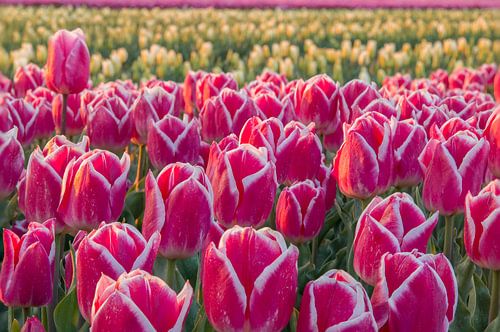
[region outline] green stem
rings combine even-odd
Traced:
[[[318,237],[314,237],[311,244],[311,263],[313,266],[314,267],[315,265],[317,253],[318,247]]]
[[[444,252],[446,256],[450,261],[453,265],[453,237],[454,229],[453,220],[453,216],[445,216],[445,228],[444,247]]]
[[[47,330],[48,328],[48,317],[47,310],[48,306],[45,306],[41,308],[41,322],[45,329]]]
[[[10,306],[8,308],[8,331],[10,332],[12,328],[12,324],[14,319],[14,307]]]
[[[489,317],[489,321],[490,323],[497,317],[499,313],[500,289],[500,270],[494,271],[489,272],[492,274],[492,280],[491,295],[490,302]]]
[[[174,289],[175,273],[176,266],[176,262],[175,259],[167,259],[166,270],[166,283],[173,289]]]
[[[62,94],[62,104],[61,123],[61,134],[64,135],[66,134],[66,124],[67,106],[67,102],[68,94]]]
[[[22,309],[23,319],[25,323],[27,320],[31,315],[31,307],[23,307]]]
[[[134,183],[136,191],[139,191],[139,185],[141,177],[142,170],[142,166],[144,154],[143,150],[145,145],[141,144],[139,146],[139,153],[137,163],[137,169],[136,174],[135,183]]]
[[[60,278],[59,273],[60,275],[59,265],[64,249],[64,244],[65,234],[64,233],[60,234],[57,234],[55,240],[56,246],[55,257],[54,266],[55,264],[53,279],[53,295],[52,302],[49,304],[47,312],[48,332],[55,332],[56,330],[54,319],[54,311],[59,299],[59,286]]]

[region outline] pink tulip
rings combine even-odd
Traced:
[[[66,135],[73,136],[80,135],[84,127],[84,124],[80,112],[80,94],[69,94],[67,100],[66,125]],[[61,132],[62,120],[62,96],[58,94],[54,99],[52,103],[52,114],[57,133],[58,132]]]
[[[180,120],[179,118],[167,114],[163,119],[157,122],[151,121],[147,141],[148,141],[147,148],[148,154],[152,164],[156,169],[160,170],[169,164],[176,162],[184,162],[194,164],[201,163],[200,156],[200,149],[201,141],[199,123],[196,118],[188,122]]]
[[[76,279],[74,279],[74,273],[73,268],[77,269],[73,265],[73,259],[77,260],[75,255],[74,259],[69,251],[64,258],[64,279],[66,290],[69,290],[74,282],[76,283]],[[79,231],[75,236],[71,244],[76,254],[83,239],[87,236],[87,232],[83,231]]]
[[[103,274],[110,278],[117,279],[124,273],[138,269],[142,269],[151,272],[155,261],[160,240],[158,232],[154,233],[147,242],[136,228],[128,224],[115,222],[110,224],[106,224],[102,222],[98,229],[93,230],[85,237],[80,242],[76,255],[76,284],[78,303],[81,315],[88,321],[90,321],[92,308],[92,302],[97,289],[96,285]]]
[[[318,174],[314,182],[322,188],[325,194],[325,203],[326,211],[330,210],[334,205],[336,198],[336,192],[337,188],[333,169],[333,165],[326,166],[323,159]]]
[[[130,160],[128,154],[124,153],[121,160],[113,153],[103,150],[94,150],[84,154],[76,160],[70,161],[66,168],[62,183],[61,199],[57,210],[58,218],[62,223],[63,229],[72,232],[80,229],[89,230],[97,227],[101,221],[109,222],[117,220],[121,213],[124,205],[127,188],[127,177],[130,166]]]
[[[200,113],[201,129],[201,134],[204,141],[208,142],[217,141],[232,133],[239,134],[246,121],[253,116],[257,116],[258,112],[253,100],[248,97],[245,93],[236,91],[226,88],[221,91],[219,95],[209,99],[205,103]]]
[[[37,223],[30,223],[28,227],[28,232],[20,237],[7,228],[3,230],[4,257],[0,274],[0,300],[4,305],[14,307],[24,307],[43,306],[51,302],[52,298],[52,292],[54,261],[55,256],[54,227],[54,220],[50,219],[43,224]]]
[[[0,93],[10,93],[12,89],[12,81],[7,77],[0,72]]]
[[[97,148],[106,149],[112,151],[121,152],[130,142],[132,136],[133,124],[131,116],[131,111],[123,101],[123,100],[116,96],[112,97],[106,98],[89,107],[89,111],[87,115],[87,131],[92,146]]]
[[[495,99],[497,103],[500,103],[500,71],[499,69],[496,75],[495,74],[494,83],[494,93]]]
[[[324,223],[326,210],[325,207],[325,194],[323,188],[316,186],[310,179],[302,182],[297,182],[289,187],[285,187],[281,193],[277,202],[276,211],[276,229],[285,236],[288,241],[295,243],[302,243],[311,240],[318,235]]]
[[[345,196],[363,199],[385,192],[390,187],[392,183],[394,159],[393,145],[389,121],[383,115],[376,113],[369,113],[355,120],[350,129],[346,127],[345,134],[346,139],[340,148],[334,160],[334,168],[335,176],[340,190]]]
[[[401,93],[406,90],[410,89],[411,82],[412,80],[409,74],[404,75],[400,73],[396,73],[395,75],[391,76],[386,76],[383,81],[382,88],[388,92],[390,96],[395,96]]]
[[[244,89],[250,97],[255,98],[260,95],[264,95],[268,94],[279,99],[284,98],[283,93],[281,86],[275,84],[270,82],[264,82],[256,80],[247,84]]]
[[[287,325],[291,315],[297,292],[298,272],[297,268],[298,250],[294,245],[287,246],[281,234],[268,228],[257,230],[250,228],[241,228],[237,226],[225,231],[218,245],[212,243],[208,246],[204,255],[203,268],[201,272],[203,301],[209,322],[217,331],[280,331]]]
[[[281,74],[268,70],[264,70],[261,75],[256,76],[256,80],[261,82],[270,83],[281,88],[285,88],[284,87],[288,82],[288,81],[285,75]]]
[[[84,125],[88,124],[87,123],[87,119],[89,111],[89,107],[93,106],[103,100],[105,97],[104,91],[97,89],[93,90],[85,89],[80,95],[80,106],[79,110],[80,116]]]
[[[388,100],[383,98],[379,98],[372,101],[367,106],[362,109],[358,107],[354,107],[352,115],[352,122],[357,118],[364,114],[368,113],[373,112],[379,113],[385,116],[389,119],[392,117],[397,118],[399,117],[397,108],[393,104],[392,102]]]
[[[213,97],[218,96],[222,91],[225,88],[232,90],[237,90],[238,86],[237,82],[235,80],[231,74],[222,73],[218,74],[212,73],[208,73],[203,75],[200,79],[196,81],[196,105],[199,110],[202,109],[206,101]]]
[[[312,123],[306,126],[299,122],[293,121],[284,126],[284,138],[276,149],[276,163],[277,175],[279,183],[284,183],[289,184],[297,181],[301,181],[307,179],[314,179],[318,174],[321,162],[322,155],[322,150],[321,143],[318,137],[315,133],[315,125]]]
[[[254,97],[254,101],[256,106],[260,111],[263,118],[275,117],[282,121],[285,124],[289,123],[290,121],[295,120],[295,113],[292,102],[288,96],[283,97],[281,100],[277,97],[272,94],[268,93],[262,93]]]
[[[441,98],[445,95],[446,91],[446,87],[443,83],[437,82],[437,81],[425,78],[419,78],[421,79],[416,79],[412,81],[410,89],[413,91],[420,90],[424,90],[428,91],[431,95],[436,95]]]
[[[316,280],[308,282],[304,290],[304,293],[301,301],[300,312],[297,325],[297,332],[334,331],[344,331],[375,332],[378,330],[373,313],[371,304],[367,294],[362,285],[346,272],[342,270],[330,270]]]
[[[443,141],[448,139],[452,136],[460,132],[468,132],[475,135],[476,137],[481,138],[481,134],[468,122],[458,117],[452,117],[444,123],[439,127],[435,124],[431,127],[430,132],[430,138],[438,139]]]
[[[430,135],[431,129],[435,124],[438,127],[442,126],[449,118],[449,111],[446,105],[434,106],[429,106],[423,105],[421,111],[417,113],[415,117],[418,123],[424,127],[428,136]]]
[[[494,80],[494,77],[498,69],[496,64],[495,63],[492,63],[488,64],[484,64],[479,67],[478,70],[483,77],[487,85],[492,85]]]
[[[142,229],[144,236],[148,239],[156,232],[160,232],[162,237],[159,251],[162,256],[170,259],[187,258],[192,256],[200,250],[209,230],[213,217],[213,192],[208,178],[201,167],[182,163],[175,163],[169,165],[161,171],[156,180],[150,171],[147,177],[145,186],[146,202]]]
[[[49,39],[46,69],[46,83],[49,88],[59,94],[77,94],[86,88],[89,80],[90,66],[90,56],[82,30],[77,29],[72,31],[60,30]]]
[[[160,87],[168,93],[174,96],[175,102],[175,107],[176,113],[180,113],[180,110],[184,108],[183,93],[182,89],[179,84],[173,81],[164,81],[156,79],[153,79],[146,82],[145,87],[152,88],[158,86]]]
[[[277,189],[276,170],[275,166],[269,158],[267,150],[263,147],[259,149],[245,143],[233,149],[226,149],[216,153],[216,159],[212,164],[209,174],[214,191],[214,209],[216,218],[221,225],[228,227],[235,225],[259,227],[263,225],[272,210]]]
[[[394,186],[399,187],[410,187],[418,185],[423,179],[423,174],[418,159],[427,142],[426,130],[414,120],[410,119],[399,121],[392,119],[391,123],[393,139],[394,157]]]
[[[12,232],[13,232],[20,237],[25,234],[28,230],[29,221],[28,223],[25,219],[23,220],[18,220],[14,221],[12,226],[10,228]]]
[[[17,127],[5,133],[0,132],[0,201],[6,198],[16,189],[16,185],[23,171],[24,165],[24,152],[22,147],[16,137],[17,135]]]
[[[18,127],[17,138],[22,145],[26,147],[30,145],[34,138],[36,130],[36,123],[38,116],[38,111],[31,104],[27,102],[22,99],[9,99],[0,108],[4,107],[9,114],[8,118],[9,118],[8,122],[12,122],[12,126]]]
[[[448,76],[448,72],[445,70],[441,69],[437,69],[437,70],[431,73],[429,77],[430,77],[430,79],[438,83],[440,83],[444,85],[446,89],[447,89],[449,85]]]
[[[401,96],[398,102],[400,109],[401,114],[400,118],[405,119],[414,118],[421,111],[424,106],[432,106],[436,104],[439,98],[435,95],[430,94],[427,90],[417,90],[405,95]]]
[[[140,332],[157,331],[183,331],[184,323],[189,312],[193,296],[193,290],[188,281],[178,295],[161,279],[141,270],[135,270],[129,273],[123,273],[117,281],[104,275],[98,281],[92,307],[91,331],[109,332],[120,331]]]
[[[371,300],[376,321],[379,329],[386,331],[418,332],[422,331],[437,332],[446,332],[454,318],[458,296],[457,283],[452,266],[444,254],[426,255],[414,251],[410,253],[385,254],[382,258],[377,282]]]
[[[483,182],[487,165],[489,146],[488,142],[483,138],[479,140],[475,135],[469,132],[459,132],[444,141],[430,139],[419,158],[424,175],[422,198],[426,208],[431,211],[438,211],[443,215],[450,215],[463,211],[466,193],[470,191],[474,196],[478,193]]]
[[[247,120],[240,133],[239,142],[242,144],[250,144],[258,148],[265,147],[270,155],[270,159],[274,162],[276,162],[276,154],[278,147],[284,139],[284,130],[282,122],[279,119],[272,117],[262,121],[259,117],[253,117]]]
[[[483,268],[494,270],[500,270],[500,254],[497,249],[497,239],[500,232],[500,180],[496,179],[490,183],[480,191],[478,195],[474,196],[469,193],[466,197],[465,206],[464,243],[467,254],[474,263]]]
[[[45,332],[45,329],[43,325],[40,321],[37,316],[33,316],[31,317],[27,317],[26,321],[23,326],[21,330],[21,332]]]
[[[368,84],[363,81],[358,79],[355,79],[348,82],[342,87],[340,92],[344,99],[349,110],[350,118],[350,122],[354,121],[356,117],[361,116],[360,111],[366,108],[372,101],[382,98],[378,91],[375,83]],[[353,112],[357,115],[352,114]]]
[[[203,71],[199,71],[193,72],[194,71],[189,71],[185,78],[184,83],[183,96],[185,107],[185,113],[191,116],[195,114],[196,104],[196,86],[197,82],[203,78],[207,73]]]
[[[24,97],[28,91],[33,90],[43,85],[44,81],[44,74],[43,70],[39,68],[36,64],[31,63],[27,65],[19,67],[17,69],[14,76],[14,88],[16,96],[20,98]]]
[[[357,224],[353,246],[354,256],[354,268],[357,274],[368,284],[375,285],[381,257],[386,253],[408,252],[416,249],[422,252],[426,252],[427,244],[438,221],[438,214],[434,213],[428,220],[409,195],[405,193],[395,193],[386,198],[375,197],[363,212]]]
[[[489,162],[489,168],[492,173],[498,178],[500,178],[500,107],[498,107],[493,113],[490,117],[487,123],[486,127],[484,131],[484,136],[489,143],[490,147]]]
[[[132,111],[136,134],[135,135],[135,140],[137,140],[139,144],[145,144],[147,141],[148,128],[150,120],[156,122],[162,119],[165,115],[170,114],[176,116],[180,115],[180,110],[175,109],[175,95],[169,93],[157,85],[156,87],[149,89],[148,87],[141,90],[140,94],[132,106]]]
[[[31,103],[38,113],[36,122],[35,123],[35,138],[45,138],[52,137],[55,127],[53,118],[52,113],[52,104],[54,96],[52,92],[48,89],[44,87],[39,87],[35,89],[28,91],[25,97],[25,100],[30,103]]]

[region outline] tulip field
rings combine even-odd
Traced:
[[[17,332],[217,331],[300,332],[500,332],[500,9],[305,9],[99,8],[43,5],[35,6],[0,5],[0,225],[2,232],[0,283],[0,331]]]

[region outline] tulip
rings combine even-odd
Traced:
[[[177,117],[167,114],[163,119],[157,122],[151,121],[149,131],[147,138],[148,143],[147,148],[148,154],[152,164],[156,169],[160,170],[169,164],[177,162],[184,162],[194,164],[200,163],[200,149],[201,141],[199,123],[197,119],[194,119],[189,122],[183,121]]]
[[[64,280],[67,292],[70,289],[74,281],[76,284],[76,279],[74,279],[74,270],[73,259],[77,260],[76,259],[76,255],[73,258],[71,252],[68,252],[64,258]],[[82,241],[87,235],[87,232],[83,231],[79,231],[75,236],[71,244],[71,245],[74,250],[76,254]]]
[[[300,310],[297,326],[297,332],[330,331],[352,331],[375,332],[378,330],[373,313],[371,304],[367,294],[362,285],[346,272],[342,270],[330,270],[316,280],[308,282],[304,290],[304,294],[301,301]]]
[[[283,91],[280,85],[275,84],[270,82],[264,82],[255,80],[257,81],[253,81],[246,85],[244,89],[250,97],[255,98],[261,95],[265,95],[267,94],[277,98],[280,100],[281,98],[285,98],[288,96],[283,96]]]
[[[175,110],[175,95],[169,93],[157,85],[155,88],[145,88],[141,90],[140,94],[132,106],[132,112],[135,125],[135,129],[136,133],[134,139],[140,144],[145,144],[147,141],[148,128],[150,120],[156,122],[162,119],[165,115],[170,114],[175,116],[179,116],[179,110]]]
[[[70,162],[67,166],[63,179],[61,197],[57,212],[58,218],[63,224],[63,229],[72,232],[80,229],[89,230],[97,227],[101,221],[109,222],[117,220],[121,213],[125,202],[125,197],[128,185],[127,178],[130,166],[130,160],[128,154],[124,153],[120,161],[116,155],[104,150],[93,150]]]
[[[56,217],[61,194],[63,177],[67,166],[74,159],[78,158],[90,149],[88,139],[85,135],[80,143],[73,143],[63,136],[54,136],[46,145],[43,151],[38,147],[34,150],[29,159],[26,174],[19,184],[18,194],[19,200],[19,207],[23,212],[27,220],[31,222],[42,222],[50,218]]]
[[[277,189],[276,170],[275,166],[269,158],[267,150],[263,148],[256,148],[246,143],[232,149],[226,149],[219,152],[217,158],[213,164],[210,178],[214,192],[214,212],[219,223],[228,228],[235,225],[259,227],[266,221],[272,210]]]
[[[29,103],[21,99],[11,99],[7,100],[3,107],[4,107],[10,115],[7,117],[11,119],[7,122],[12,122],[13,126],[17,127],[17,138],[22,145],[26,147],[30,145],[34,139],[35,133],[35,127],[38,115],[38,111]]]
[[[142,230],[144,235],[148,240],[156,231],[161,233],[161,241],[159,251],[162,256],[171,259],[187,258],[192,256],[200,250],[209,230],[213,217],[213,192],[208,178],[201,167],[182,163],[175,163],[169,165],[162,170],[156,180],[150,171],[147,176],[145,186],[146,202]]]
[[[99,89],[91,90],[85,89],[80,95],[80,106],[79,110],[80,116],[84,125],[88,124],[87,123],[87,119],[90,107],[102,101],[105,97],[104,91]]]
[[[427,244],[438,221],[438,214],[434,213],[427,221],[425,215],[414,202],[410,195],[403,193],[395,193],[386,198],[375,197],[361,215],[357,224],[353,246],[354,258],[354,269],[363,281],[371,285],[375,285],[381,258],[385,253],[409,252],[415,249],[421,252],[426,252]]]
[[[381,260],[378,280],[371,299],[375,318],[379,329],[386,329],[383,331],[396,331],[415,332],[419,331],[440,332],[446,332],[454,317],[457,305],[458,294],[457,283],[451,264],[443,254],[431,255],[425,255],[414,251],[410,253],[385,254]]]
[[[26,307],[43,306],[51,302],[52,298],[52,288],[55,252],[54,231],[54,220],[50,219],[43,224],[37,223],[30,223],[28,227],[28,232],[20,237],[10,230],[4,229],[3,234],[4,256],[0,273],[0,300],[4,305],[14,307]]]
[[[27,317],[26,321],[20,331],[23,332],[45,332],[45,329],[43,325],[40,321],[37,316],[33,316],[31,317]]]
[[[442,126],[449,118],[448,112],[449,113],[448,109],[446,105],[434,106],[429,106],[423,105],[421,111],[416,113],[415,117],[418,123],[424,127],[428,136],[430,135],[431,129],[435,124],[438,127]]]
[[[439,127],[435,124],[431,127],[430,132],[430,138],[438,139],[443,141],[448,139],[457,133],[462,132],[468,132],[475,135],[477,138],[481,138],[481,136],[475,128],[468,122],[458,117],[452,117],[444,123]]]
[[[389,122],[382,114],[374,113],[369,113],[355,120],[350,128],[346,128],[345,140],[338,152],[334,160],[334,169],[335,175],[340,191],[347,196],[361,199],[365,199],[384,192],[391,186],[392,182],[394,159],[393,146]]]
[[[445,70],[441,69],[437,69],[437,70],[431,73],[429,77],[432,80],[438,83],[440,83],[444,85],[446,89],[447,89],[449,85],[448,77],[448,72]]]
[[[151,88],[158,86],[160,87],[168,93],[174,96],[175,102],[175,109],[177,114],[179,114],[180,110],[184,108],[183,93],[182,89],[179,84],[173,81],[164,81],[156,79],[153,79],[148,81],[145,85],[146,87]]]
[[[349,110],[349,113],[351,117],[351,122],[355,120],[359,115],[360,111],[364,109],[373,101],[377,100],[381,98],[381,96],[378,91],[375,83],[368,84],[361,80],[357,79],[350,81],[343,86],[340,91],[344,99]],[[354,112],[356,114],[351,114]]]
[[[494,95],[497,103],[500,103],[500,70],[498,70],[498,71],[494,78]]]
[[[423,180],[423,174],[418,159],[426,144],[427,140],[425,129],[414,120],[410,119],[399,121],[392,119],[391,122],[393,140],[394,156],[394,185],[397,187],[410,187],[418,185]]]
[[[10,228],[12,232],[13,232],[20,237],[25,234],[28,230],[29,221],[28,223],[25,219],[23,220],[16,220]]]
[[[313,239],[318,235],[324,223],[326,210],[325,207],[325,194],[323,188],[316,186],[310,179],[302,182],[297,182],[291,186],[286,188],[281,192],[276,205],[276,229],[285,236],[288,241],[295,243],[302,243]]]
[[[409,89],[412,81],[410,74],[402,75],[401,73],[397,73],[393,76],[386,76],[383,81],[382,87],[388,92],[390,96],[395,96],[405,90]]]
[[[209,73],[202,75],[200,79],[196,81],[196,105],[199,110],[201,110],[207,100],[209,100],[211,97],[218,96],[222,91],[225,88],[232,90],[237,90],[238,86],[237,83],[231,74],[220,73],[220,74]]]
[[[134,332],[163,331],[183,331],[186,318],[189,312],[193,296],[193,290],[188,280],[178,295],[161,279],[141,270],[135,270],[129,273],[122,274],[116,281],[106,275],[102,275],[97,284],[96,291],[92,306],[91,326],[90,331],[97,332],[129,331]]]
[[[254,99],[255,104],[262,114],[260,115],[264,118],[276,117],[280,120],[285,124],[286,124],[295,119],[295,112],[293,108],[293,104],[288,96],[283,97],[281,100],[277,97],[272,94],[268,93],[264,93],[256,96]]]
[[[413,118],[421,111],[424,106],[432,106],[436,104],[438,99],[437,95],[432,95],[426,90],[418,90],[412,92],[406,96],[401,96],[398,102],[398,106],[400,107],[401,119],[406,119]]]
[[[218,160],[219,156],[223,150],[231,150],[237,148],[239,145],[238,137],[234,134],[230,134],[224,138],[219,142],[212,142],[209,148],[208,157],[206,165],[206,173],[210,180],[215,172],[215,165],[217,165]]]
[[[12,89],[12,81],[7,77],[0,73],[0,93],[10,93]]]
[[[264,70],[261,75],[256,76],[256,80],[261,82],[270,83],[283,89],[284,87],[288,82],[286,76],[269,70]]]
[[[372,101],[367,106],[362,109],[358,107],[354,107],[352,115],[352,122],[357,118],[366,113],[375,112],[381,114],[385,116],[389,119],[393,117],[398,118],[399,117],[397,108],[393,104],[393,103],[388,100],[383,98],[379,98]]]
[[[483,134],[486,139],[489,143],[490,147],[489,162],[489,168],[493,175],[500,179],[500,107],[493,112],[488,121],[485,129]]]
[[[326,166],[323,159],[318,174],[314,182],[322,188],[325,194],[325,203],[326,211],[330,210],[334,205],[336,198],[336,192],[337,188],[333,170],[333,165]]]
[[[93,230],[81,240],[76,253],[76,284],[78,304],[82,316],[88,321],[90,321],[94,295],[98,289],[96,285],[101,277],[101,275],[105,275],[109,278],[117,279],[124,273],[139,269],[141,269],[151,273],[157,253],[160,240],[160,236],[156,231],[147,242],[137,229],[131,225],[117,222],[106,224],[102,222],[98,229]]]
[[[80,135],[84,127],[83,119],[81,117],[80,111],[80,107],[81,101],[80,100],[81,94],[72,94],[67,96],[66,107],[66,115],[63,115],[63,111],[64,105],[63,96],[59,95],[54,98],[52,105],[52,114],[55,126],[57,132],[63,135],[73,136]],[[66,133],[63,133],[63,123],[64,121],[65,129]],[[63,121],[63,116],[65,116],[65,120]]]
[[[204,141],[208,142],[217,141],[232,133],[239,135],[242,128],[246,121],[253,116],[257,116],[258,112],[253,100],[249,98],[246,94],[226,88],[221,91],[219,95],[209,99],[205,102],[200,113],[201,131],[201,135]]]
[[[247,120],[240,133],[239,140],[240,144],[250,144],[258,148],[265,147],[270,154],[270,158],[274,163],[276,160],[276,154],[278,147],[284,139],[284,130],[282,122],[279,119],[272,117],[262,121],[259,117],[253,117]]]
[[[183,96],[185,107],[185,113],[189,115],[195,115],[196,101],[196,86],[197,82],[203,78],[207,73],[203,71],[199,71],[193,72],[194,71],[189,71],[185,78],[184,83]]]
[[[22,147],[16,137],[18,129],[14,128],[5,133],[0,132],[0,201],[6,198],[16,189],[16,185],[23,171],[24,163],[24,152]]]
[[[35,138],[45,138],[52,137],[55,127],[53,118],[52,113],[52,104],[54,96],[50,90],[44,87],[39,87],[35,89],[28,91],[25,98],[26,101],[32,104],[38,114],[35,124]]]
[[[298,256],[298,249],[292,245],[287,248],[286,244],[281,234],[268,228],[257,230],[250,228],[241,228],[237,226],[225,231],[218,245],[210,243],[205,251],[201,273],[203,301],[209,322],[218,331],[282,331],[288,323],[293,309],[297,292],[298,272],[297,266]]]
[[[289,184],[297,181],[301,181],[307,179],[314,179],[318,174],[321,162],[322,154],[321,142],[315,132],[315,125],[312,123],[306,126],[299,122],[293,121],[284,126],[284,138],[276,149],[276,163],[277,175],[279,183],[284,183]]]
[[[488,85],[492,85],[494,80],[494,77],[497,71],[497,65],[493,63],[489,64],[484,64],[479,67],[478,70],[482,75],[484,78],[486,84]]]
[[[129,108],[134,103],[139,93],[135,84],[130,80],[114,80],[116,81],[111,81],[100,84],[95,91],[101,90],[103,95],[107,97],[111,97],[118,96]]]
[[[448,216],[463,211],[466,194],[470,191],[474,196],[478,193],[483,182],[487,165],[489,146],[488,142],[483,138],[479,139],[471,132],[459,132],[444,141],[430,139],[419,158],[424,175],[422,198],[425,206],[430,211],[438,211],[443,215]]]
[[[20,98],[24,97],[28,91],[33,90],[43,85],[44,81],[44,74],[42,69],[41,69],[35,64],[30,63],[29,65],[18,67],[14,76],[14,88],[16,96]]]
[[[77,29],[72,31],[60,30],[49,39],[47,60],[46,69],[46,82],[48,87],[56,93],[65,95],[72,94],[77,94],[87,87],[89,79],[90,56],[82,30]]]
[[[416,79],[412,81],[410,89],[413,91],[420,90],[424,90],[428,91],[431,95],[436,95],[441,98],[442,97],[443,97],[446,91],[446,86],[442,83],[439,82],[435,80],[424,78],[420,78],[422,79]]]
[[[451,117],[459,117],[466,120],[475,115],[476,111],[477,111],[476,106],[474,102],[465,100],[464,96],[451,96],[443,99],[438,105],[447,105],[448,115]]]
[[[87,132],[93,147],[120,152],[129,144],[131,139],[133,126],[130,109],[126,105],[118,96],[106,98],[89,107],[89,111],[87,115]]]

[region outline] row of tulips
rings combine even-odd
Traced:
[[[499,329],[500,277],[495,238],[499,228],[499,130],[500,108],[487,90],[500,88],[497,65],[433,72],[428,79],[416,79],[400,74],[385,78],[381,87],[357,79],[341,85],[325,74],[289,82],[285,76],[267,70],[240,89],[233,75],[190,71],[182,84],[154,79],[137,86],[131,81],[106,82],[93,87],[89,80],[90,55],[82,31],[61,30],[49,40],[47,64],[43,71],[28,70],[6,82],[0,105],[2,124],[0,139],[2,197],[6,221],[4,228],[4,257],[0,274],[0,299],[8,308],[8,329],[16,329],[25,319],[24,330],[148,331],[157,330],[280,331],[284,329],[303,331],[458,331]]]

